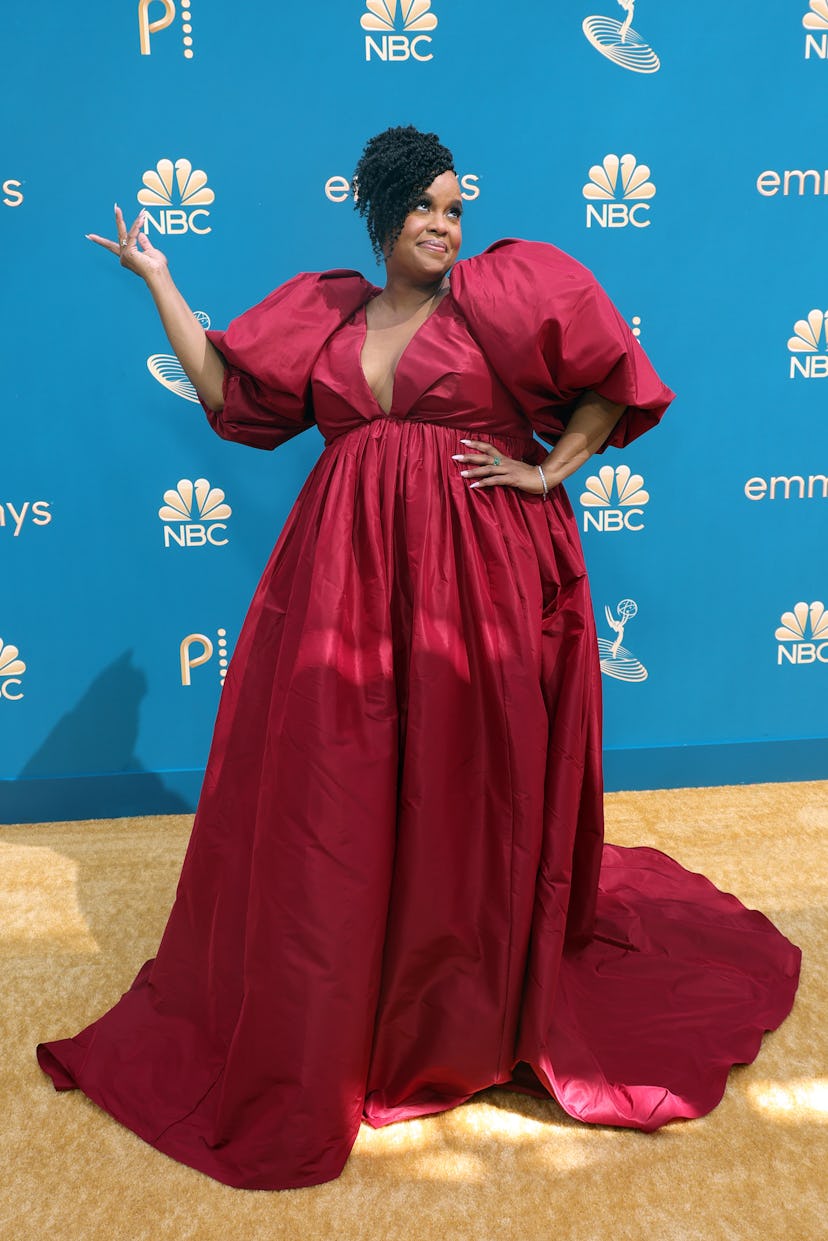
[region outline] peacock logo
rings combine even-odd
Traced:
[[[10,643],[5,643],[0,637],[0,700],[15,701],[22,699],[23,695],[21,688],[22,683],[20,679],[26,670],[26,663],[19,658],[19,649]]]
[[[179,158],[174,162],[164,158],[158,161],[155,168],[145,171],[142,176],[143,188],[137,192],[137,200],[145,209],[145,232],[149,234],[150,227],[165,236],[179,235],[189,232],[204,236],[211,231],[211,225],[203,223],[211,216],[206,207],[215,201],[215,193],[207,184],[208,179],[206,171],[193,167],[189,159]],[[154,214],[149,208],[155,208]]]
[[[639,165],[632,154],[626,154],[620,157],[609,153],[600,164],[592,166],[589,171],[589,180],[583,188],[583,196],[589,200],[641,200],[650,199],[655,196],[656,190],[655,185],[650,181],[651,171],[647,165]]]
[[[828,56],[828,0],[810,0],[809,9],[802,19],[802,25],[806,31],[804,56],[806,60],[812,58],[825,61]]]
[[[232,509],[225,501],[225,492],[219,488],[212,487],[206,479],[200,478],[193,481],[180,479],[175,489],[164,492],[164,504],[158,509],[158,516],[164,524],[164,545],[167,549],[174,544],[181,547],[211,546],[225,546],[229,540],[223,535],[227,528],[226,522],[232,514]]]
[[[828,0],[810,0],[809,6],[809,10],[802,19],[802,24],[805,29],[810,30],[824,31],[828,29]]]
[[[649,501],[650,495],[644,488],[643,475],[632,473],[628,466],[622,464],[615,468],[608,465],[603,466],[598,473],[587,478],[580,502],[584,509],[584,532],[593,529],[603,533],[626,529],[636,533],[644,528],[643,508]]]
[[[812,309],[805,318],[796,321],[793,328],[794,334],[788,339],[787,346],[790,353],[790,378],[794,379],[797,375],[807,378],[828,378],[828,310]]]
[[[810,665],[816,663],[828,664],[828,612],[822,602],[817,600],[808,604],[803,601],[796,603],[793,609],[783,613],[774,635],[777,641],[777,664]]]
[[[613,640],[598,638],[600,664],[603,675],[626,682],[640,682],[647,679],[648,673],[644,666],[623,644],[627,624],[638,615],[638,605],[634,600],[627,598],[617,604],[614,615],[608,605],[604,610],[607,623],[616,636]]]
[[[365,61],[374,59],[387,62],[405,61],[411,59],[423,62],[433,59],[430,33],[438,26],[438,19],[431,9],[431,0],[366,0],[366,9],[359,22],[365,33]]]
[[[651,180],[651,169],[645,164],[639,164],[633,154],[607,154],[601,163],[589,168],[589,179],[583,187],[583,196],[587,201],[586,224],[588,228],[594,224],[603,228],[618,228],[630,225],[641,228],[650,226],[648,202],[656,195],[656,186]]]
[[[583,32],[593,47],[605,57],[620,67],[634,72],[648,74],[658,71],[660,67],[659,57],[652,48],[632,27],[636,0],[617,0],[626,15],[623,22],[604,16],[591,16],[584,19],[582,26]]]

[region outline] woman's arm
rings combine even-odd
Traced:
[[[563,432],[552,450],[540,466],[550,490],[575,472],[603,445],[627,407],[611,402],[592,391],[587,391],[579,398]],[[463,439],[461,443],[476,450],[473,454],[455,454],[453,458],[472,467],[461,470],[461,476],[474,479],[470,487],[512,486],[529,493],[541,494],[544,490],[538,466],[506,457],[492,444],[486,441]]]
[[[221,356],[208,339],[202,326],[196,319],[174,282],[168,268],[164,267],[146,278],[146,283],[153,297],[168,339],[184,370],[204,403],[215,412],[220,412],[223,407],[223,384],[225,366]]]
[[[144,279],[153,297],[168,339],[184,370],[200,397],[209,408],[217,412],[223,408],[223,385],[225,366],[220,354],[212,345],[173,281],[165,254],[155,248],[141,229],[144,213],[140,213],[128,231],[121,210],[116,204],[115,217],[119,241],[115,242],[93,234],[86,236],[119,257],[121,265]]]
[[[604,443],[618,422],[626,407],[609,401],[592,391],[587,391],[578,401],[563,433],[541,466],[550,488],[562,482],[584,464]]]

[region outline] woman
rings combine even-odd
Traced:
[[[720,1100],[729,1064],[754,1058],[764,1029],[776,1027],[792,1005],[800,954],[765,918],[654,850],[602,847],[600,670],[583,559],[563,480],[600,448],[624,444],[656,423],[671,398],[617,312],[586,270],[550,245],[506,241],[458,265],[462,206],[451,154],[436,138],[409,128],[389,130],[368,142],[357,169],[358,205],[388,277],[381,291],[351,271],[299,275],[220,332],[203,333],[173,283],[163,255],[116,209],[119,242],[91,236],[147,281],[171,342],[220,436],[271,449],[317,421],[326,447],[298,497],[251,604],[225,684],[202,795],[175,902],[158,954],[115,1008],[75,1038],[41,1045],[38,1058],[58,1089],[78,1087],[155,1147],[231,1185],[275,1189],[315,1184],[339,1175],[363,1117],[373,1126],[449,1108],[494,1083],[556,1097],[568,1112],[588,1121],[652,1129],[677,1116],[700,1116]],[[532,430],[555,444],[545,453]]]

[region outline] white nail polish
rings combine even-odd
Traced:
[[[463,460],[465,455],[463,454],[453,454],[451,459],[456,460]]]

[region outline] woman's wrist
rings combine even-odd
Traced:
[[[565,476],[564,473],[557,469],[554,462],[547,458],[539,467],[544,478],[548,489],[551,490],[562,482]]]
[[[160,293],[175,286],[168,267],[165,263],[163,266],[149,270],[144,275],[144,279],[147,286],[153,294]]]

